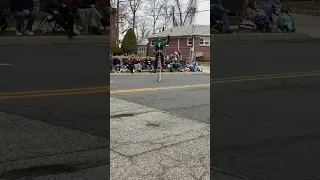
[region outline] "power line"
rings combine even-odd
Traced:
[[[139,16],[140,15],[134,17],[153,17],[153,15],[143,15]],[[172,14],[173,13],[170,13],[166,14],[159,14],[159,16],[167,16],[165,15],[171,16]],[[211,10],[201,10],[199,11],[195,11],[195,13],[203,12],[207,12]],[[181,14],[187,14],[189,12],[182,12]],[[179,14],[181,13],[174,13],[174,15],[181,15]]]
[[[151,10],[160,9],[157,7],[153,8],[151,8],[139,9],[141,8],[137,9],[138,11],[145,10]],[[210,3],[210,0],[203,0],[196,3],[199,3],[204,2],[208,2],[209,1]],[[189,3],[187,4],[180,4],[180,6],[186,6],[191,5]],[[130,0],[126,1],[120,1],[123,2],[130,2]],[[174,6],[176,5],[172,5],[171,3],[170,7]]]
[[[160,9],[157,7],[153,8],[149,8],[143,9],[137,9],[140,10],[151,10]],[[203,2],[208,2],[209,1],[210,3],[210,0],[203,0],[196,3],[200,3]],[[187,3],[189,4],[180,4],[180,6],[188,6],[191,4]],[[174,5],[170,5],[169,7],[176,6]]]

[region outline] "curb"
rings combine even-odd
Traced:
[[[138,73],[137,72],[132,74],[130,73],[110,73],[110,76],[155,76],[158,74],[154,73],[144,73],[146,72]],[[168,75],[210,75],[210,74],[203,72],[166,72],[161,74]]]
[[[241,42],[253,42],[251,41],[258,42],[265,42],[280,41],[284,41],[291,40],[289,41],[306,40],[314,40],[314,38],[302,33],[236,33],[232,34],[212,34],[211,37],[211,41],[214,42]]]
[[[108,45],[109,43],[109,36],[107,35],[93,36],[87,35],[89,36],[76,36],[71,40],[66,36],[39,36],[25,37],[27,36],[19,37],[15,36],[5,37],[0,37],[0,46],[15,45],[82,45],[86,44],[95,45]]]
[[[320,16],[320,11],[309,10],[303,9],[290,8],[291,13],[301,14],[315,16]]]

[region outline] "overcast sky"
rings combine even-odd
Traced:
[[[195,18],[195,24],[200,25],[210,25],[210,11],[206,11],[202,12],[197,12],[197,14]],[[209,10],[210,10],[210,0],[199,0],[198,7],[198,11]],[[188,0],[182,0],[186,2],[187,4]]]
[[[194,24],[197,25],[210,25],[210,0],[198,0],[198,7],[197,12],[195,16],[195,20]],[[143,4],[140,8],[141,10],[137,12],[137,16],[138,16],[142,17],[146,15],[145,12],[146,9],[145,9]],[[181,0],[182,7],[183,11],[185,10],[188,5],[189,0]],[[124,35],[125,34],[120,34],[120,38],[122,39]]]

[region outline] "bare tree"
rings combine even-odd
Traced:
[[[156,26],[158,21],[161,16],[162,10],[167,0],[147,0],[145,8],[146,14],[151,16],[153,21],[152,26],[152,32],[155,33],[157,28]]]
[[[151,24],[150,22],[151,18],[143,17],[144,18],[140,18],[137,20],[138,24],[138,30],[137,35],[138,39],[147,37],[150,33],[151,31],[150,24]]]
[[[132,23],[132,16],[131,18],[130,13],[128,13],[127,9],[129,8],[129,4],[127,3],[122,3],[118,5],[120,5],[120,6],[118,10],[119,10],[119,24],[120,32],[126,32],[130,27],[131,29]]]
[[[133,17],[132,18],[132,28],[135,29],[136,27],[136,17],[137,11],[138,11],[140,6],[142,2],[142,0],[129,0],[129,5],[132,12]]]
[[[175,0],[175,5],[171,8],[171,12],[173,24],[173,26],[179,26],[190,25],[194,22],[194,18],[197,10],[197,6],[198,0],[189,0],[189,1],[186,8],[183,8],[183,7],[180,1],[182,0]],[[177,13],[176,11],[177,8]]]
[[[171,15],[170,10],[172,7],[171,3],[170,5],[169,2],[170,1],[166,0],[164,2],[164,4],[162,8],[162,12],[164,19],[163,17],[163,21],[162,28],[163,26],[166,30],[167,29],[169,24],[171,21]]]

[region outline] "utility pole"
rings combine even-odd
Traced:
[[[117,7],[116,12],[117,10],[116,14],[117,18],[116,16],[117,21],[116,34],[117,39],[116,37],[117,41],[116,43],[118,47],[119,45],[119,24],[120,20],[119,13],[120,4],[120,0],[117,0]]]

